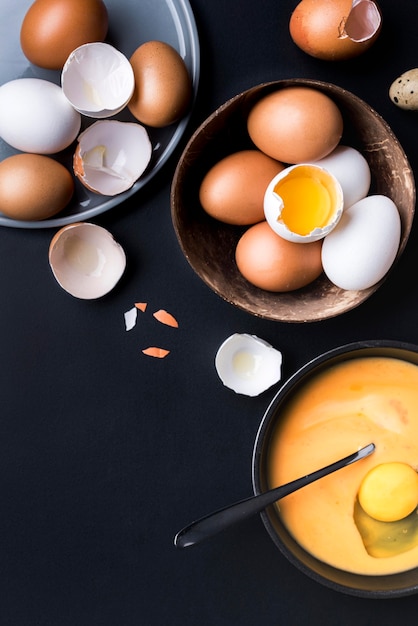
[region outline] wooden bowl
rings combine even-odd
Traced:
[[[409,162],[399,142],[386,122],[370,106],[353,94],[335,85],[311,79],[286,79],[258,85],[234,97],[221,106],[195,131],[185,148],[175,171],[171,192],[171,212],[173,224],[180,246],[188,262],[201,279],[216,293],[230,303],[254,315],[275,321],[298,322],[318,321],[339,315],[359,305],[375,292],[386,277],[372,287],[359,291],[347,291],[334,286],[323,274],[306,288],[286,293],[275,293],[262,290],[249,283],[239,272],[235,260],[236,243],[246,228],[225,224],[210,217],[202,208],[199,201],[199,187],[204,176],[215,163],[232,152],[253,147],[248,135],[246,124],[249,111],[258,100],[275,90],[291,86],[307,86],[322,91],[333,99],[340,109],[344,120],[344,132],[341,143],[357,148],[368,161],[372,176],[371,193],[383,194],[391,198],[399,209],[402,227],[401,240],[396,261],[403,252],[411,230],[415,208],[415,182]]]

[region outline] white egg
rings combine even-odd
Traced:
[[[363,155],[357,150],[349,146],[339,145],[327,156],[315,162],[316,165],[324,168],[336,177],[342,187],[344,199],[344,210],[368,195],[371,183],[371,172],[367,161]]]
[[[303,243],[316,241],[325,237],[337,225],[343,210],[343,192],[340,184],[334,175],[316,164],[298,164],[287,167],[274,177],[267,187],[264,197],[264,212],[267,222],[274,231],[283,238],[292,242]]]
[[[81,116],[69,103],[59,86],[46,80],[34,78],[22,78],[7,82],[0,87],[0,137],[11,146],[23,152],[35,153],[47,155],[56,153],[68,147],[75,139],[80,129],[81,123]]]
[[[349,207],[343,214],[336,228],[324,239],[322,249],[322,261],[324,272],[332,283],[345,290],[361,290],[371,287],[382,279],[386,274],[395,260],[399,246],[401,234],[401,222],[398,210],[394,202],[388,197],[381,195],[370,195]]]
[[[65,95],[74,108],[86,116],[97,118],[105,118],[116,114],[124,108],[133,94],[135,83],[133,69],[128,59],[118,50],[109,44],[101,42],[94,42],[85,44],[75,49],[69,56],[62,70],[61,79],[62,88]]]
[[[254,335],[235,333],[226,339],[218,349],[215,359],[215,366],[218,374],[224,385],[239,394],[251,396],[256,396],[265,391],[280,380],[281,376],[282,354],[265,341]]]

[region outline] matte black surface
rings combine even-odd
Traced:
[[[172,545],[175,532],[191,520],[251,494],[251,454],[260,420],[277,388],[255,398],[240,396],[223,387],[214,370],[214,357],[219,344],[232,332],[254,333],[283,351],[285,379],[310,358],[341,344],[364,339],[393,339],[418,343],[417,235],[415,226],[404,255],[385,284],[364,304],[343,316],[318,323],[293,325],[257,319],[222,300],[197,278],[180,252],[170,219],[169,191],[181,145],[157,178],[127,202],[96,219],[124,246],[128,259],[127,273],[113,293],[98,302],[77,301],[59,288],[48,267],[47,250],[55,230],[0,229],[0,356],[1,360],[0,481],[0,626],[369,626],[416,622],[417,596],[393,600],[366,600],[343,595],[316,583],[291,565],[274,545],[257,517],[191,550],[179,551]],[[297,1],[192,0],[202,47],[201,88],[188,135],[224,100],[258,83],[290,77],[317,78],[344,87],[361,97],[386,119],[404,147],[413,168],[418,172],[418,116],[396,108],[389,100],[388,87],[397,76],[417,63],[416,24],[413,0],[381,0],[384,28],[380,39],[367,54],[351,62],[332,64],[310,58],[294,46],[288,34],[288,18]],[[137,301],[149,302],[133,331],[125,332],[123,315]],[[178,318],[179,329],[164,327],[153,319],[152,312],[163,307]],[[172,350],[165,360],[154,360],[140,353],[147,345],[162,345]]]

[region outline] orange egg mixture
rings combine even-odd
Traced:
[[[280,422],[272,438],[269,460],[269,482],[271,487],[284,484],[341,458],[372,442],[377,446],[372,455],[308,486],[282,499],[278,505],[281,518],[298,543],[317,558],[335,567],[358,574],[379,575],[404,571],[418,566],[418,516],[416,510],[408,517],[392,525],[369,518],[363,513],[355,521],[353,512],[359,508],[358,493],[363,479],[371,469],[383,463],[405,463],[418,470],[418,366],[398,359],[382,357],[368,357],[353,359],[334,366],[316,376],[298,392],[282,411]]]

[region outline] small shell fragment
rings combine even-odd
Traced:
[[[73,162],[74,173],[87,188],[94,192],[109,196],[113,196],[128,190],[144,172],[150,161],[152,153],[152,146],[146,129],[140,124],[115,120],[98,120],[79,135],[77,148],[74,155]]]
[[[145,349],[144,350],[143,348],[142,353],[148,356],[161,359],[166,357],[170,352],[169,350],[158,347],[150,347]]]
[[[218,349],[215,359],[215,366],[218,374],[224,385],[239,394],[250,396],[256,396],[265,391],[280,380],[281,376],[282,354],[268,343],[254,335],[235,333],[226,339]]]
[[[135,327],[137,319],[138,309],[135,307],[131,308],[131,309],[124,313],[124,315],[126,331],[130,331],[131,330]]]
[[[50,244],[49,251],[49,264],[57,281],[63,289],[75,297],[82,299],[95,299],[103,296],[112,290],[123,274],[126,266],[126,257],[124,251],[107,230],[94,224],[77,222],[64,227],[55,234]]]
[[[126,106],[134,91],[135,81],[132,67],[127,58],[118,50],[109,44],[101,42],[92,42],[78,47],[70,54],[62,70],[61,79],[63,93],[74,108],[84,115],[98,119],[109,117],[118,113]]]
[[[391,85],[389,91],[389,96],[392,102],[401,109],[410,110],[418,110],[418,68],[413,68],[400,75]]]
[[[160,323],[177,328],[178,327],[178,323],[174,316],[162,309],[160,309],[153,314],[154,318],[158,320]]]

